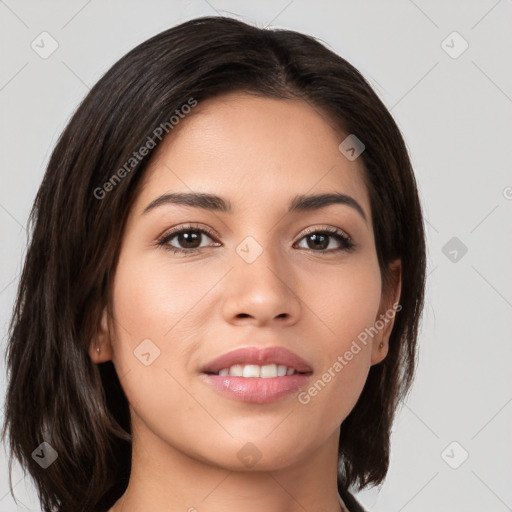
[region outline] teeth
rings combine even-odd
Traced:
[[[221,369],[217,374],[223,376],[229,375],[250,378],[268,378],[288,376],[296,373],[293,368],[289,368],[284,365],[269,364],[264,366],[254,365],[242,365],[238,364],[227,368]]]
[[[277,367],[274,363],[269,365],[261,366],[260,375],[263,378],[268,378],[277,377],[278,375]]]
[[[260,377],[260,367],[256,365],[245,365],[243,368],[243,372],[242,376],[245,377]]]
[[[287,367],[284,365],[278,365],[277,370],[278,376],[284,376],[286,375]]]
[[[243,366],[241,365],[233,365],[229,370],[229,374],[233,376],[243,376]]]

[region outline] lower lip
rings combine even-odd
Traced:
[[[268,403],[276,401],[296,391],[301,387],[305,385],[310,378],[311,374],[296,374],[287,376],[270,378],[250,378],[231,376],[224,376],[208,374],[203,374],[206,381],[210,384],[218,391],[224,395],[240,401],[258,403]]]

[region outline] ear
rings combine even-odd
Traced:
[[[96,364],[105,362],[112,359],[112,349],[109,330],[107,309],[106,306],[103,310],[99,326],[95,337],[91,342],[89,349],[89,353],[91,358]]]
[[[377,364],[383,361],[388,354],[389,340],[393,328],[396,312],[400,310],[401,306],[399,303],[401,291],[401,260],[397,259],[390,263],[389,267],[390,275],[389,283],[383,287],[379,309],[374,326],[377,331],[372,340],[372,346],[371,365]]]

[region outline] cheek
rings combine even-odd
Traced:
[[[380,270],[375,257],[354,266],[329,270],[324,276],[314,274],[305,286],[303,296],[307,297],[308,307],[319,321],[315,322],[317,333],[316,338],[322,349],[321,365],[314,381],[298,398],[302,405],[320,419],[319,428],[334,428],[348,415],[356,403],[364,386],[371,364],[372,338],[369,333],[377,318],[381,297],[381,283]]]
[[[180,432],[173,441],[174,446],[184,442],[183,447],[194,443],[193,436],[197,434],[197,428],[192,429],[191,440],[186,434],[186,417],[204,417],[204,411],[191,397],[187,390],[188,352],[194,349],[199,327],[194,307],[214,283],[213,278],[200,284],[198,273],[183,272],[177,264],[169,271],[170,266],[157,261],[145,261],[126,254],[118,261],[113,292],[115,335],[113,342],[114,353],[113,361],[125,394],[132,409],[152,431],[162,438],[169,437],[169,430]],[[205,426],[204,439],[209,437]],[[135,421],[132,425],[135,429],[139,423]]]
[[[194,270],[189,265],[171,264],[165,257],[141,256],[136,251],[126,250],[118,262],[113,290],[113,297],[116,334],[113,344],[114,352],[113,361],[118,375],[127,377],[122,384],[128,399],[137,411],[139,407],[150,412],[157,410],[163,415],[167,411],[188,409],[194,405],[182,387],[196,372],[197,359],[190,357],[200,349],[200,343],[208,332],[207,320],[218,314],[214,309],[216,304],[214,289],[220,278],[227,271],[225,265],[214,270],[200,262]]]
[[[354,259],[353,263],[329,268],[312,269],[303,283],[301,294],[305,299],[305,312],[309,311],[317,317],[316,327],[330,340],[324,345],[328,352],[333,355],[345,350],[356,337],[363,331],[374,324],[378,314],[381,297],[381,279],[380,270],[376,258],[371,255],[365,258]]]
[[[190,317],[197,321],[196,306],[218,279],[217,274],[208,273],[186,269],[180,265],[169,265],[165,258],[139,258],[128,256],[120,260],[117,268],[113,295],[114,309],[117,321],[124,330],[123,335],[129,334],[130,344],[132,349],[145,338],[149,338],[164,346],[172,339],[174,349],[178,349],[183,337],[190,337]]]
[[[159,395],[169,384],[169,375],[164,371],[172,357],[169,353],[170,340],[174,331],[173,326],[177,324],[186,298],[183,294],[173,293],[173,289],[182,289],[182,284],[178,283],[175,287],[167,285],[165,278],[154,266],[143,264],[126,251],[122,253],[116,269],[113,293],[115,336],[113,340],[113,361],[119,376],[128,376],[122,382],[128,399],[137,410],[135,403],[151,390],[151,399],[158,399]]]

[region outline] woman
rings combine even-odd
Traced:
[[[309,36],[290,31],[260,29],[230,18],[206,17],[192,20],[158,34],[129,52],[108,71],[85,98],[56,144],[31,214],[32,233],[11,325],[7,356],[9,376],[3,437],[9,432],[9,450],[33,476],[44,510],[74,511],[261,510],[363,510],[349,491],[383,482],[388,468],[390,431],[396,408],[410,387],[414,373],[418,328],[423,302],[425,271],[425,246],[422,215],[414,175],[402,136],[388,111],[356,68]]]

